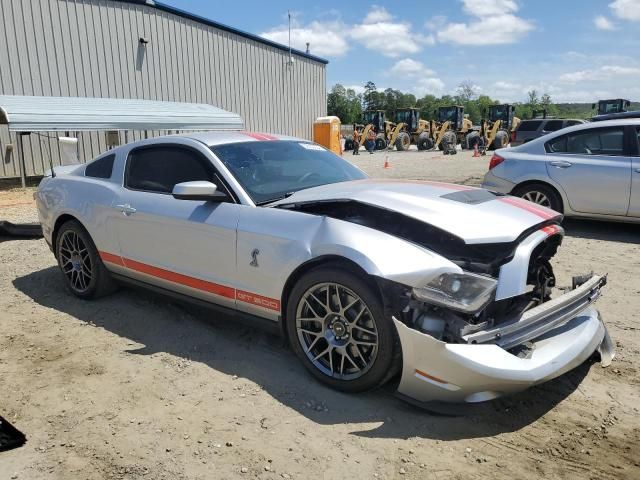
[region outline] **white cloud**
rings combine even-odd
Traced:
[[[609,4],[610,9],[612,10],[615,16],[624,20],[635,21],[640,21],[640,0],[616,0]]]
[[[395,21],[394,17],[384,7],[376,7],[365,17],[364,22],[351,27],[349,36],[360,43],[365,47],[389,57],[397,57],[404,54],[414,54],[421,50],[423,45],[436,43],[432,35],[426,36],[413,32],[410,23]]]
[[[559,80],[561,83],[574,84],[589,81],[600,81],[627,76],[640,76],[640,68],[636,67],[629,67],[614,65],[605,65],[597,69],[587,70],[583,70],[565,73],[559,76]]]
[[[594,17],[594,24],[597,29],[602,30],[615,30],[615,25],[606,17],[601,15]]]
[[[430,76],[434,74],[432,70],[426,67],[423,63],[409,58],[405,58],[396,62],[390,69],[390,73],[395,75],[402,76]]]
[[[414,32],[410,23],[396,21],[394,16],[383,7],[374,5],[362,22],[354,25],[348,25],[338,19],[331,21],[314,21],[304,26],[292,18],[291,43],[294,48],[304,51],[309,41],[311,53],[321,56],[338,57],[345,55],[349,51],[351,40],[358,42],[368,49],[389,57],[396,57],[406,54],[413,54],[419,52],[424,45],[431,45],[435,43],[434,35],[424,35]],[[288,25],[281,25],[261,34],[261,36],[284,45],[288,45]]]
[[[378,5],[373,5],[371,10],[367,14],[363,22],[363,23],[367,24],[391,21],[393,17],[384,7],[376,6]]]
[[[439,78],[433,77],[421,77],[414,82],[411,91],[418,97],[422,97],[428,94],[439,95],[444,91],[445,85],[443,81]]]
[[[291,43],[292,47],[302,51],[306,51],[306,43],[310,42],[310,52],[315,55],[324,56],[338,57],[347,53],[349,49],[349,45],[345,33],[345,26],[340,22],[336,21],[324,22],[314,21],[305,26],[295,25],[291,28]],[[286,25],[277,27],[267,32],[260,33],[260,36],[284,45],[288,45],[288,28]]]
[[[480,17],[486,17],[516,12],[518,8],[516,1],[512,0],[462,0],[463,6],[463,10],[471,16]]]
[[[534,28],[533,23],[514,14],[518,11],[518,4],[513,0],[462,0],[464,12],[475,18],[470,23],[451,23],[438,26],[441,20],[438,16],[426,23],[436,31],[437,39],[442,42],[451,42],[463,45],[490,45],[516,43]]]

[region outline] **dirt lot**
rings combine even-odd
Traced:
[[[569,284],[571,274],[593,271],[609,272],[610,283],[598,304],[619,350],[613,365],[605,370],[593,361],[560,378],[522,394],[487,405],[466,416],[453,418],[429,414],[395,399],[390,388],[361,395],[347,395],[328,390],[312,379],[278,338],[147,293],[123,290],[108,298],[93,302],[79,301],[64,290],[54,259],[43,240],[0,241],[0,413],[28,435],[26,446],[0,454],[0,479],[98,479],[323,478],[496,479],[541,478],[640,479],[640,373],[640,335],[637,321],[640,304],[640,227],[628,225],[573,221],[566,224],[567,236],[555,262],[560,285]],[[384,155],[362,153],[356,163],[371,175],[436,179],[478,184],[489,158],[471,159],[467,152],[450,158],[415,152],[389,154],[390,169],[383,169]],[[0,192],[0,219],[27,221],[34,216],[30,192]]]

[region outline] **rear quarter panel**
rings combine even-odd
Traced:
[[[118,192],[118,186],[106,180],[97,179],[76,175],[59,175],[54,178],[46,178],[41,182],[36,195],[36,201],[39,217],[42,225],[44,238],[52,246],[56,238],[53,238],[56,221],[63,215],[70,215],[76,218],[90,234],[98,250],[118,251],[117,240],[113,231],[108,229],[108,216],[113,213],[113,208]]]

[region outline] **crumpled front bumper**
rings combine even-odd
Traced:
[[[608,366],[615,355],[613,343],[597,310],[591,305],[587,305],[564,323],[529,341],[529,345],[532,350],[528,358],[518,357],[496,344],[450,344],[411,328],[394,318],[402,347],[403,365],[402,377],[397,390],[400,395],[419,403],[436,401],[472,403],[490,400],[508,394],[524,390],[529,387],[555,378],[580,365],[596,351],[600,352],[603,366]]]

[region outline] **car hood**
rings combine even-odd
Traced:
[[[297,192],[285,199],[276,202],[271,206],[280,207],[297,204],[328,202],[353,201],[396,212],[426,223],[457,236],[468,244],[511,242],[515,240],[524,232],[539,224],[554,221],[559,221],[562,217],[560,213],[515,197],[494,194],[483,189],[468,186],[427,181],[393,180],[374,180],[368,179],[330,184],[306,189]]]

